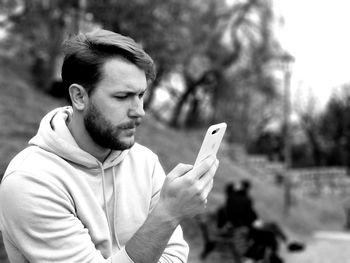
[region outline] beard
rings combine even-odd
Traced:
[[[134,144],[134,140],[132,138],[127,142],[122,140],[122,134],[123,130],[133,128],[139,125],[141,121],[132,121],[120,124],[121,125],[114,125],[109,121],[105,117],[97,107],[92,103],[88,107],[87,111],[84,117],[84,124],[87,131],[94,142],[100,146],[104,148],[121,151],[131,148]]]

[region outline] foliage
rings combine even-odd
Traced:
[[[320,127],[320,132],[323,137],[326,150],[327,153],[328,165],[345,165],[350,168],[350,98],[350,94],[349,90],[350,86],[349,84],[343,86],[338,94],[335,93],[328,104],[325,113],[321,116]]]
[[[94,22],[102,25],[103,27],[132,37],[142,44],[155,60],[157,69],[158,77],[150,88],[146,106],[151,104],[154,92],[161,82],[175,72],[182,74],[185,84],[185,89],[176,100],[171,121],[172,126],[180,126],[182,117],[185,126],[195,126],[212,121],[225,121],[229,123],[227,137],[232,141],[247,141],[260,132],[274,114],[275,99],[277,95],[273,72],[276,59],[281,52],[272,30],[274,20],[273,9],[270,0],[257,0],[235,1],[231,7],[223,0],[155,0],[151,1],[141,0],[71,0],[67,1],[39,0],[28,1],[20,0],[14,2],[2,0],[0,5],[6,9],[8,21],[11,25],[10,32],[12,46],[19,46],[18,55],[26,58],[32,69],[37,86],[47,89],[55,78],[57,61],[60,56],[60,45],[65,36],[80,29],[87,16],[92,17]],[[204,108],[211,111],[209,118],[201,114]]]
[[[257,137],[250,141],[249,146],[248,144],[247,150],[249,154],[262,154],[267,155],[269,161],[281,161],[284,159],[283,156],[283,138],[281,133],[276,131],[265,131],[261,133],[257,136]]]
[[[8,41],[10,46],[14,48],[14,56],[20,58],[28,64],[32,71],[34,84],[41,89],[48,90],[52,81],[56,78],[55,74],[57,74],[56,68],[57,64],[57,60],[60,55],[61,44],[66,34],[73,31],[76,26],[76,17],[79,4],[77,0],[71,0],[67,1],[59,0],[55,1],[31,0],[32,1],[16,0],[11,5],[6,1],[1,1],[1,7],[6,10],[6,22],[8,26]]]
[[[199,74],[195,75],[185,67],[184,74],[187,88],[174,111],[172,124],[176,127],[182,108],[186,102],[193,108],[187,112],[197,115],[189,119],[194,120],[198,119],[198,110],[193,109],[194,106],[200,107],[200,103],[196,103],[200,93],[208,94],[211,99],[211,105],[205,104],[206,108],[211,106],[213,110],[212,122],[224,121],[229,122],[228,133],[228,138],[233,141],[247,141],[263,126],[261,120],[267,121],[270,117],[272,107],[266,111],[266,105],[274,105],[273,100],[276,96],[276,85],[273,74],[273,63],[279,55],[280,50],[271,30],[273,19],[272,8],[269,1],[255,1],[254,0],[236,3],[222,15],[211,15],[213,33],[207,38],[206,42],[196,43],[195,55],[206,58],[208,67]],[[221,10],[217,7],[210,10]],[[191,63],[185,65],[191,66]]]
[[[321,120],[321,115],[316,110],[316,100],[314,97],[310,96],[304,109],[300,104],[299,109],[297,109],[300,121],[300,127],[304,134],[306,138],[305,142],[293,147],[294,149],[292,158],[294,166],[322,166],[326,165],[327,161],[325,155],[326,151],[323,138],[320,130]]]
[[[194,20],[200,6],[198,1],[180,1],[170,0],[164,1],[160,0],[150,1],[130,1],[126,0],[114,1],[106,1],[91,0],[87,7],[87,11],[92,13],[95,19],[102,24],[106,28],[132,37],[142,44],[147,51],[151,54],[158,66],[158,71],[168,72],[181,63],[188,54],[188,47],[193,37],[188,27],[190,23]]]
[[[345,166],[350,167],[350,98],[349,85],[345,85],[339,89],[339,91],[334,93],[327,106],[323,112],[317,112],[314,107],[315,103],[313,98],[310,99],[306,108],[304,109],[299,109],[298,113],[300,121],[300,127],[306,137],[303,143],[298,145],[294,145],[293,164],[299,166]]]

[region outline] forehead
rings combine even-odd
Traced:
[[[102,65],[101,70],[101,79],[98,85],[100,89],[101,88],[106,90],[121,91],[136,91],[134,92],[145,90],[147,87],[147,82],[145,72],[130,62],[124,59],[118,57],[109,59]]]

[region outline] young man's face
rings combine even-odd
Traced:
[[[134,144],[136,127],[140,124],[142,118],[145,114],[143,107],[143,96],[147,87],[145,72],[133,64],[119,58],[114,58],[107,61],[102,67],[102,78],[99,82],[89,98],[89,103],[87,109],[84,114],[84,122],[86,129],[94,141],[101,146],[108,149],[121,150],[128,149]]]

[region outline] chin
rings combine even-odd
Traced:
[[[126,149],[128,149],[132,148],[135,143],[135,141],[133,141],[129,143],[126,147]]]
[[[120,141],[119,145],[115,148],[118,148],[115,150],[125,150],[129,149],[135,144],[135,140],[133,139],[128,139],[130,140],[126,140]]]

